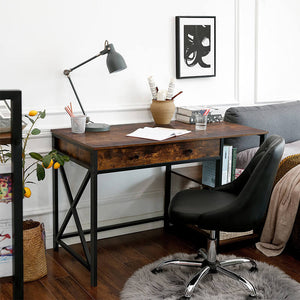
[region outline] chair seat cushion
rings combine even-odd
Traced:
[[[237,196],[233,194],[211,190],[200,190],[188,189],[180,192],[176,194],[171,203],[169,209],[169,215],[172,223],[177,223],[192,224],[200,226],[202,229],[215,230],[219,230],[219,228],[225,224],[230,223],[231,220],[227,220],[224,216],[231,208]],[[218,216],[222,216],[222,218],[218,218]]]

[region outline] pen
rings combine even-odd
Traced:
[[[182,93],[184,92],[182,91],[180,91],[180,92],[173,96],[171,99],[172,100],[176,97]]]

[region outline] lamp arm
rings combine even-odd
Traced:
[[[72,71],[93,60],[99,56],[101,55],[101,51],[100,53],[87,60],[72,68],[64,70],[64,75],[68,76]]]
[[[69,81],[73,91],[79,104],[83,114],[86,115],[85,111],[84,110],[78,95],[74,85],[71,79],[70,74],[72,71],[93,60],[98,57],[107,53],[108,53],[109,50],[106,47],[105,49],[101,51],[101,52],[87,60],[72,68],[64,70],[64,75],[66,75]],[[87,121],[88,122],[89,122],[88,118]]]
[[[105,48],[96,55],[83,62],[76,66],[72,68],[64,70],[64,75],[68,76],[72,71],[80,67],[100,56],[106,54],[110,51],[110,47],[109,46],[108,41],[105,41]]]
[[[78,95],[71,79],[69,74],[67,75],[65,74],[67,77],[69,81],[74,93],[79,104],[83,114],[86,115],[85,111],[84,110]]]
[[[111,49],[110,48],[108,41],[106,40],[104,45],[104,49],[101,51],[96,55],[83,62],[72,68],[64,70],[63,72],[65,76],[67,76],[73,91],[79,104],[83,114],[86,115],[76,90],[74,85],[71,79],[70,74],[72,71],[82,66],[100,56],[105,54],[109,53]],[[93,122],[91,121],[90,121],[89,117],[87,117],[87,123],[89,122]]]

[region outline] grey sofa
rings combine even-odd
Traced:
[[[224,121],[236,123],[256,128],[268,130],[270,134],[277,134],[283,137],[286,143],[286,148],[284,157],[288,156],[288,155],[300,153],[300,101],[294,101],[285,103],[256,106],[232,107],[225,112]],[[247,150],[258,146],[259,142],[258,137],[240,137],[242,138],[228,139],[224,142],[238,148],[238,155],[251,150]],[[296,255],[300,257],[300,207],[299,207],[295,222],[293,231],[288,244],[288,248],[293,251]]]

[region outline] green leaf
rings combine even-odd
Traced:
[[[55,159],[62,167],[64,164],[64,160],[62,156],[58,154],[56,156],[55,154]]]
[[[41,131],[37,128],[34,128],[31,132],[32,135],[36,135],[40,134]]]
[[[40,181],[44,179],[45,177],[45,170],[41,164],[37,164],[37,167],[36,172],[38,181]]]
[[[38,154],[40,153],[30,152],[29,155],[34,159],[41,161],[43,159],[42,155]]]
[[[40,118],[43,119],[46,117],[46,110],[45,110],[41,112],[40,113]]]
[[[29,119],[32,124],[35,122],[34,120],[27,115],[24,116]]]
[[[42,159],[43,166],[46,168],[48,167],[50,163],[52,158],[51,155],[47,154],[49,155],[47,155],[43,158]]]
[[[65,162],[69,161],[70,160],[69,156],[64,155],[63,158]]]

